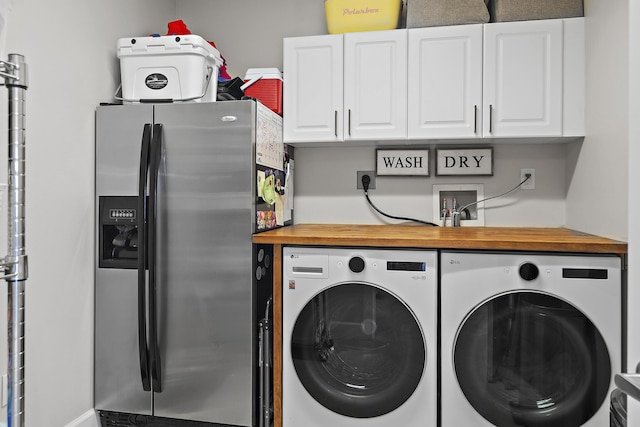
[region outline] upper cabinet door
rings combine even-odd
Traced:
[[[482,90],[483,26],[479,24],[444,27],[435,27],[412,29],[408,31],[409,48],[408,71],[408,138],[473,138],[482,136]]]
[[[344,64],[344,113],[345,139],[365,139],[369,140],[407,138],[407,30],[390,30],[344,34],[345,59]]]
[[[343,39],[342,35],[324,35],[308,37],[284,39],[283,66],[284,81],[283,90],[283,134],[284,142],[343,141]]]
[[[484,42],[484,118],[483,131],[485,137],[526,136],[562,136],[563,25],[563,19],[511,22],[485,25]]]

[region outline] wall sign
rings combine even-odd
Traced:
[[[389,176],[429,176],[429,149],[377,149],[376,154],[377,160],[376,164],[377,166],[376,175]]]
[[[465,149],[436,149],[436,175],[441,176],[489,176],[493,174],[492,148],[469,148]]]

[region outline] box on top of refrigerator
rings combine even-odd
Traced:
[[[119,99],[125,102],[212,102],[216,100],[217,93],[218,71],[223,62],[218,50],[200,36],[191,35],[122,38],[117,40],[117,56],[120,61],[122,95]]]
[[[282,116],[282,96],[283,82],[282,73],[276,68],[251,68],[247,70],[244,79],[245,84],[241,87],[244,91],[244,94],[257,99],[266,106],[276,113]]]

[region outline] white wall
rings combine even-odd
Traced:
[[[638,77],[640,73],[640,4],[635,0],[629,0],[629,60],[629,92],[630,96],[629,111],[629,195],[629,247],[628,300],[627,363],[627,372],[634,373],[640,366],[640,308],[640,269],[636,266],[640,266],[640,222],[636,220],[635,213],[640,211],[640,169],[637,165],[640,160],[640,109],[640,81]],[[640,424],[640,402],[628,399],[629,415],[628,426]]]
[[[166,23],[175,17],[175,0],[111,0],[107,1],[67,0],[49,1],[17,0],[10,16],[6,50],[23,54],[29,66],[29,88],[27,92],[27,174],[26,241],[29,264],[29,277],[26,287],[26,426],[63,426],[80,416],[93,406],[93,374],[92,370],[94,231],[93,181],[94,111],[98,102],[111,100],[119,77],[115,48],[116,38],[166,31]],[[6,317],[2,315],[0,329],[0,353],[3,359],[0,372],[6,372]],[[0,88],[1,118],[6,119],[6,89]],[[6,149],[0,149],[2,176],[6,176]],[[6,407],[2,409],[2,420],[6,419]],[[0,228],[0,236],[6,236],[5,231]]]
[[[640,169],[637,164],[640,160],[640,108],[640,81],[638,77],[640,73],[640,5],[637,0],[629,0],[629,160],[629,249],[628,308],[629,312],[627,338],[627,367],[626,372],[635,372],[640,365],[640,301],[640,269],[636,266],[640,266],[640,223],[636,218],[636,213],[640,211]],[[629,399],[629,416],[628,425],[637,425],[640,421],[640,403]]]
[[[287,37],[321,34],[327,34],[327,29],[324,11],[324,2],[320,0],[247,0],[227,2],[204,0],[177,0],[177,17],[184,20],[192,32],[214,42],[227,62],[227,66],[232,77],[243,77],[248,68],[276,67],[282,69],[282,38]]]
[[[431,177],[376,177],[376,190],[369,190],[371,200],[381,210],[391,215],[433,221],[433,184],[484,184],[484,196],[488,197],[506,192],[520,182],[520,168],[536,168],[536,190],[521,190],[485,203],[485,223],[491,226],[514,226],[527,225],[545,227],[555,227],[565,225],[565,145],[554,145],[530,144],[526,145],[498,145],[494,147],[494,176],[486,178],[436,178],[432,172]],[[296,183],[295,217],[297,222],[314,223],[364,223],[399,222],[381,217],[368,206],[362,191],[356,189],[356,170],[375,170],[375,148],[339,148],[302,148],[295,151],[297,176]]]
[[[629,142],[628,133],[628,44],[629,34],[627,1],[591,0],[585,2],[587,57],[586,137],[582,146],[571,145],[568,163],[567,225],[575,229],[623,240],[627,240],[627,191],[628,171],[626,162]]]

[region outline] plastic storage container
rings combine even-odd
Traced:
[[[282,115],[282,105],[283,83],[282,73],[276,68],[249,68],[246,73],[244,79],[245,84],[243,86],[245,95],[258,99],[263,104],[279,115]]]
[[[398,25],[402,4],[402,0],[325,0],[325,9],[328,31],[331,34],[338,34],[349,32],[369,31],[395,29]]]
[[[490,0],[412,0],[407,3],[407,28],[439,26],[468,24],[487,23],[491,19],[487,5]]]
[[[125,102],[212,102],[216,100],[217,92],[218,71],[223,62],[218,51],[200,36],[194,35],[122,38],[117,41],[117,55],[120,60],[122,87],[122,96],[118,98]]]
[[[553,19],[560,18],[580,17],[584,16],[584,9],[583,0],[538,0],[534,1],[528,0],[493,0],[490,4],[490,12],[492,22],[518,21],[525,20]]]

